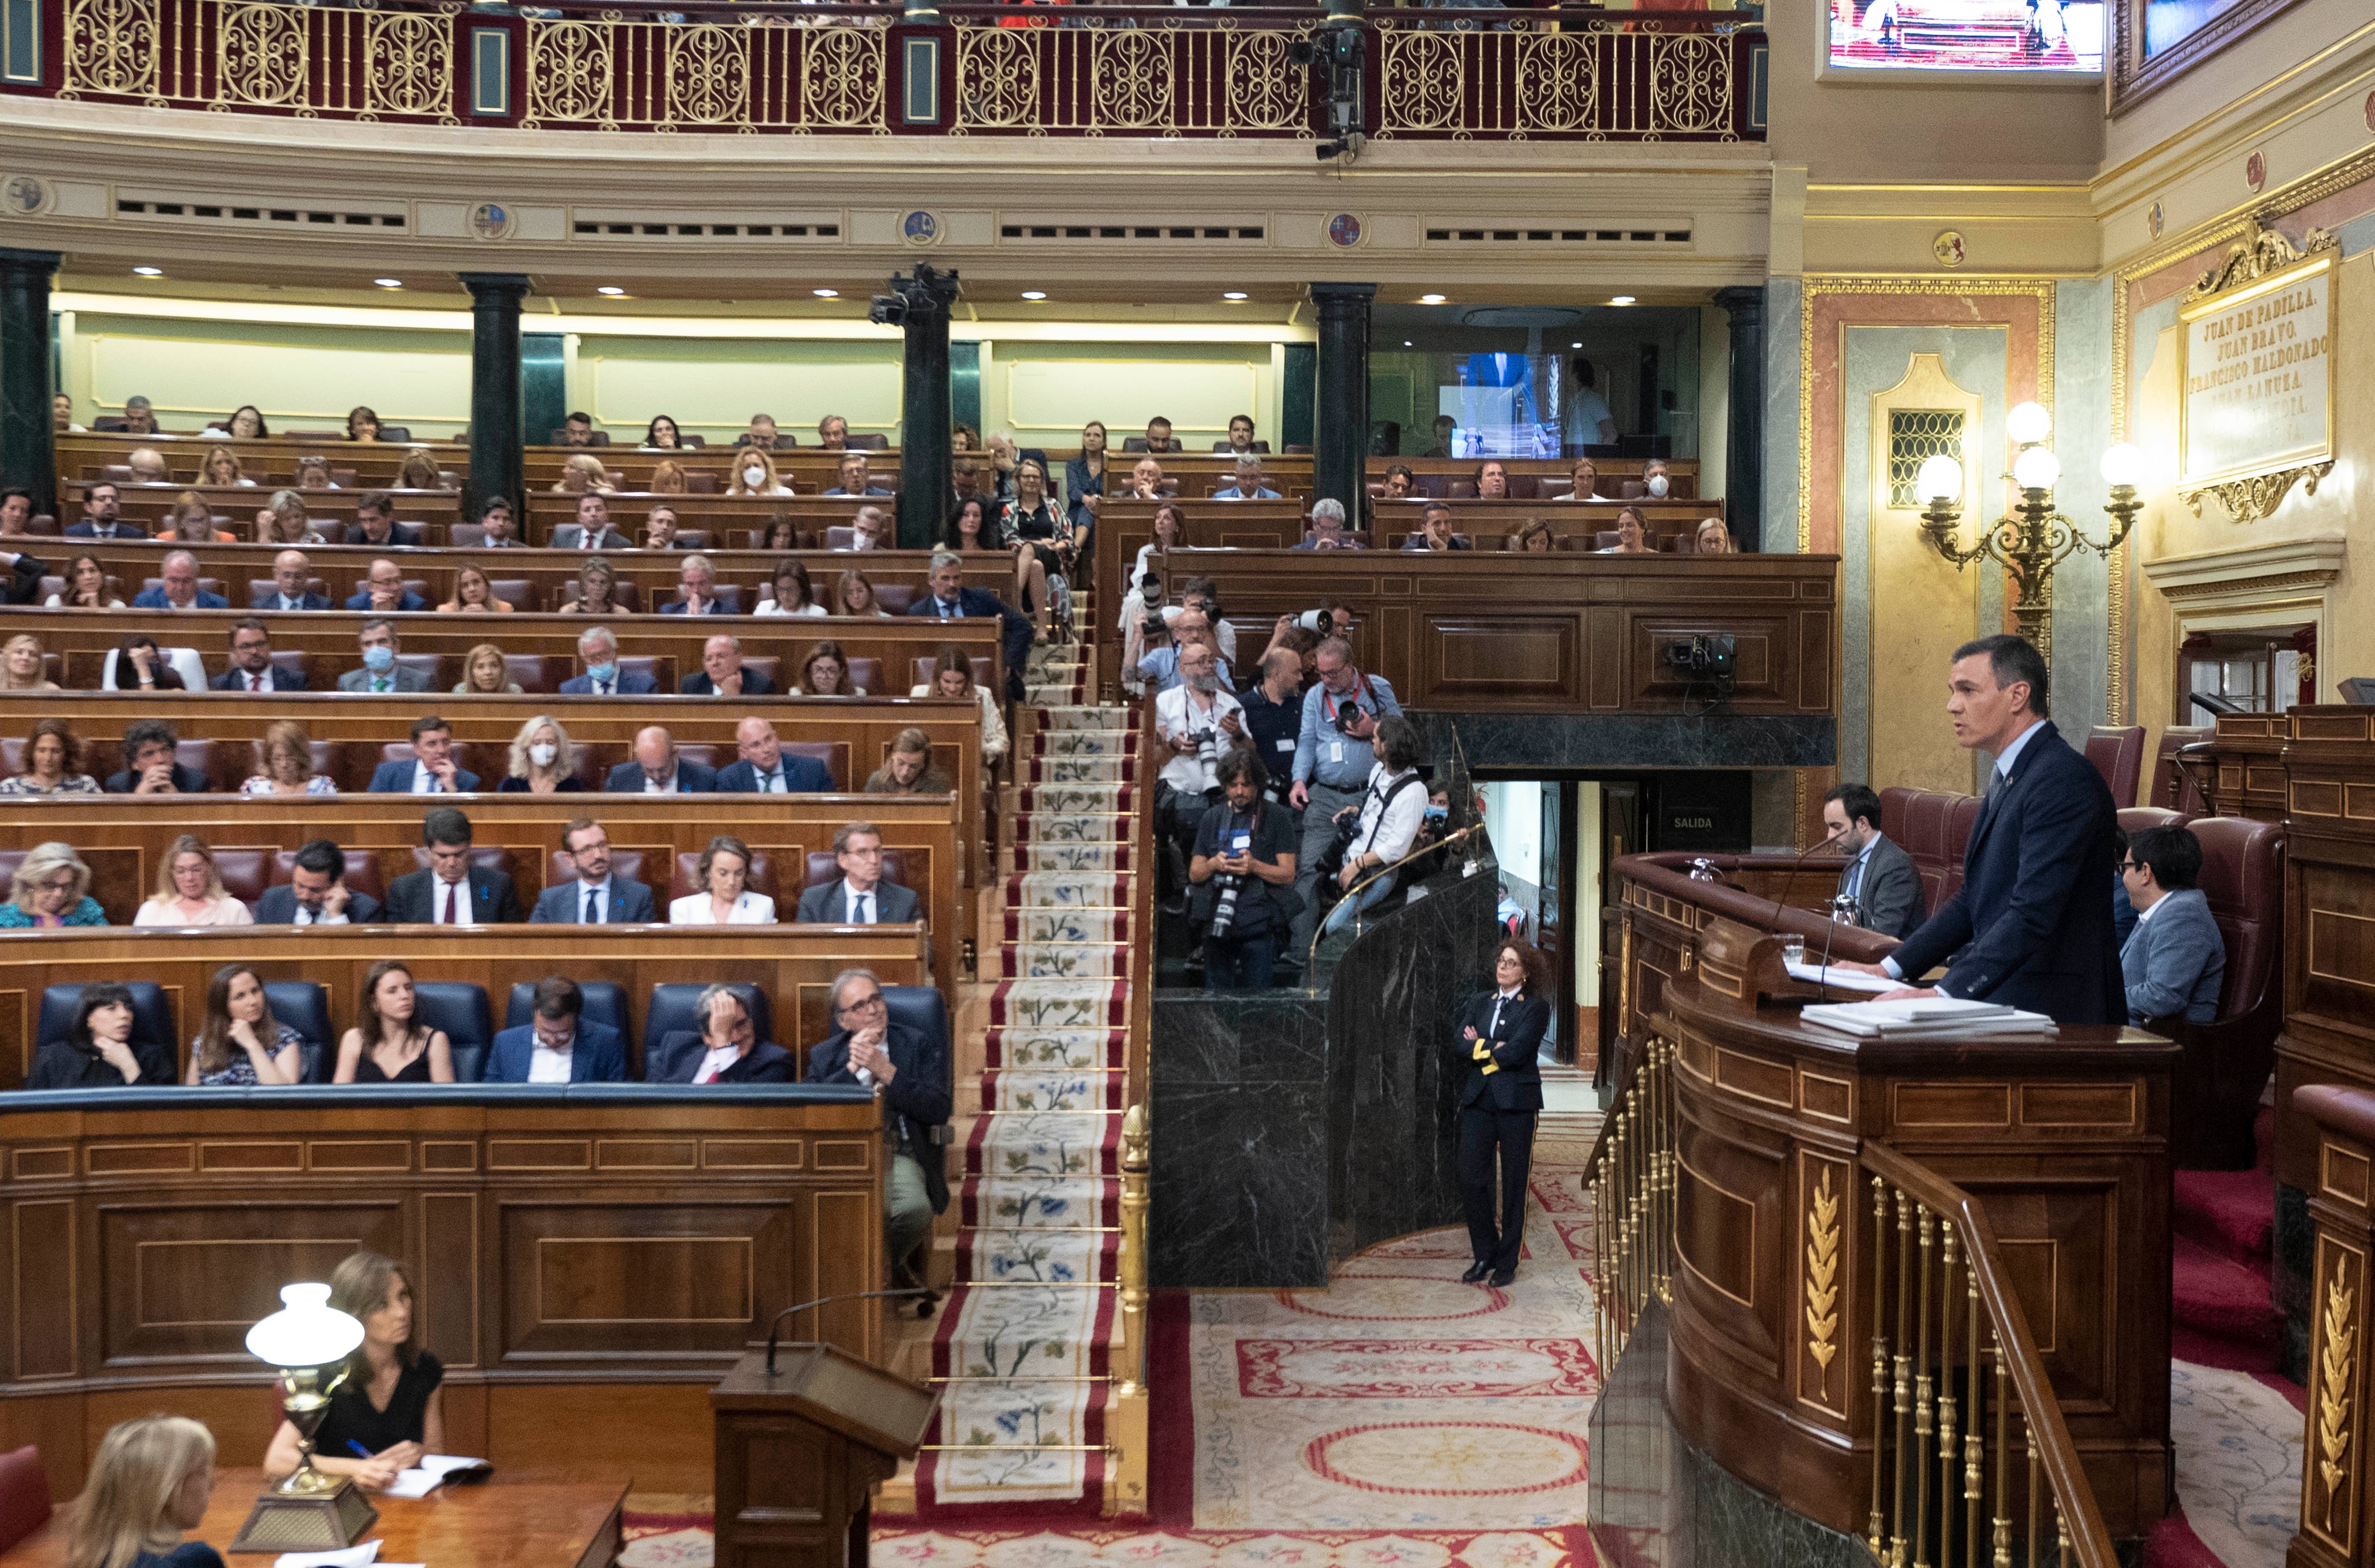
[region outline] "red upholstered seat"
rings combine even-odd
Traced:
[[[0,1456],[0,1551],[6,1551],[49,1522],[53,1510],[47,1477],[37,1447],[30,1444]]]
[[[2108,727],[2097,726],[2089,731],[2085,749],[2087,760],[2097,768],[2112,794],[2116,807],[2135,806],[2144,759],[2145,732],[2143,726]]]
[[[1893,786],[1881,791],[1884,832],[1911,856],[1924,882],[1924,907],[1933,913],[1960,887],[1964,853],[1979,802],[1977,796]]]
[[[2162,730],[2157,746],[2149,804],[2176,811],[2188,819],[2206,814],[2206,806],[2190,778],[2176,765],[2178,750],[2188,745],[2210,740],[2215,733],[2212,726],[2170,725]]]

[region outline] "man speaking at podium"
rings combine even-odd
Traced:
[[[1933,988],[1899,988],[1881,1000],[1943,996],[2009,1005],[2072,1025],[2119,1024],[2125,1020],[2124,993],[2108,886],[2116,856],[2117,815],[2112,796],[2095,768],[2064,742],[2044,712],[2048,671],[2037,649],[2022,637],[1998,634],[1966,643],[1956,651],[1947,705],[1959,746],[1991,751],[1997,760],[1966,850],[1963,885],[1882,964],[1842,967],[1892,978],[1918,977],[1943,961],[1947,972]]]

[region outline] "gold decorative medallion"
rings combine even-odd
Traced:
[[[1961,266],[1968,256],[1965,238],[1959,230],[1948,230],[1939,233],[1933,241],[1933,254],[1941,265],[1950,267]]]

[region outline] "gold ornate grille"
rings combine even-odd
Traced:
[[[1919,469],[1930,456],[1944,454],[1962,463],[1966,416],[1962,410],[1925,409],[1891,409],[1888,415],[1887,479],[1890,507],[1919,511],[1924,502],[1916,492]]]

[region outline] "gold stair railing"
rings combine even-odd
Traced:
[[[1826,1370],[1845,1344],[1842,1325],[1871,1322],[1869,1427],[1872,1501],[1863,1541],[1881,1568],[2117,1568],[2117,1555],[1981,1205],[1955,1185],[1880,1142],[1866,1139],[1858,1155],[1864,1190],[1816,1196],[1806,1230],[1805,1309],[1811,1343]],[[1632,1059],[1585,1165],[1581,1182],[1593,1201],[1596,1348],[1603,1369],[1613,1365],[1649,1303],[1672,1301],[1678,1123],[1672,1101],[1676,1043],[1653,1032]],[[1845,1273],[1849,1232],[1861,1232],[1869,1216],[1868,1296]]]

